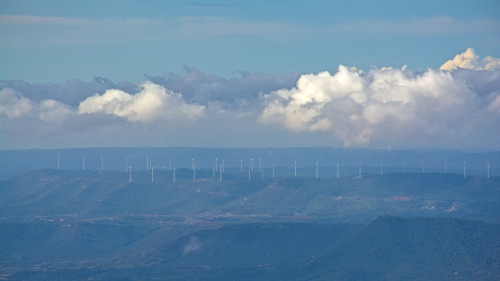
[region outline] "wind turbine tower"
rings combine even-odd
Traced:
[[[215,171],[217,171],[218,167],[218,158],[215,158]]]
[[[101,156],[101,171],[103,171],[103,156]]]
[[[381,161],[380,166],[380,175],[383,175],[383,166]]]
[[[241,158],[240,160],[240,173],[242,173],[242,164],[243,160]]]
[[[59,171],[60,167],[60,155],[58,155],[57,158],[57,168]]]
[[[466,177],[466,162],[464,162],[463,167],[464,167],[463,170],[464,170],[463,173],[465,179]]]
[[[154,168],[151,168],[151,170],[152,172],[151,171],[152,182],[154,182]]]
[[[176,168],[174,165],[173,174],[173,181],[175,184],[176,178]]]
[[[82,170],[85,170],[85,158],[86,158],[84,154],[83,159]]]
[[[132,168],[130,165],[129,170],[129,182],[132,182],[132,178],[131,174]]]
[[[361,166],[361,162],[359,162],[359,167],[358,168],[359,172],[358,170],[359,176],[360,179],[362,176]]]
[[[339,164],[337,161],[336,165],[337,169],[337,178],[339,178]]]
[[[318,179],[319,175],[318,169],[319,163],[317,160],[316,165],[316,179]]]
[[[219,180],[221,183],[222,179],[222,169],[219,169]]]
[[[487,177],[489,180],[490,174],[490,163],[488,162],[486,166],[487,166]]]
[[[249,165],[248,168],[248,178],[250,182],[251,179],[251,165]]]
[[[296,170],[296,160],[294,160],[294,177],[298,176],[297,175]]]
[[[195,164],[195,160],[196,159],[192,158],[192,162],[193,176],[193,181],[197,180],[196,179],[196,173]]]

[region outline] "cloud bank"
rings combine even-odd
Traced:
[[[471,48],[442,65],[439,70],[412,71],[405,66],[401,69],[385,67],[364,72],[352,67],[340,65],[335,73],[325,72],[306,74],[282,73],[270,74],[238,72],[239,76],[230,79],[204,73],[196,68],[186,67],[186,74],[169,73],[162,76],[146,76],[148,81],[138,85],[127,82],[115,83],[105,78],[97,78],[91,82],[69,80],[61,84],[32,84],[22,81],[0,81],[0,110],[2,149],[19,148],[19,144],[25,142],[22,147],[54,147],[63,142],[65,147],[135,145],[187,146],[301,146],[306,145],[360,147],[455,147],[500,149],[500,71],[497,58],[480,59]]]
[[[278,90],[262,97],[263,111],[259,118],[262,124],[278,124],[296,132],[323,131],[330,133],[334,138],[342,141],[345,146],[364,146],[373,143],[392,145],[417,142],[428,143],[437,140],[463,137],[473,132],[476,126],[481,126],[480,122],[487,117],[486,108],[494,108],[489,111],[496,111],[496,101],[489,103],[472,91],[466,83],[453,77],[452,73],[433,70],[430,69],[422,73],[416,73],[406,70],[384,68],[371,71],[365,75],[358,74],[358,70],[340,66],[335,74],[325,72],[300,76],[295,88]]]

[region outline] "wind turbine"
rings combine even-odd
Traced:
[[[490,174],[490,163],[488,162],[486,166],[487,166],[487,177],[489,180]]]
[[[251,179],[251,166],[249,163],[248,170],[248,178],[250,182]]]
[[[83,155],[83,159],[82,170],[85,170],[85,157],[86,159],[85,155]]]
[[[242,164],[243,160],[241,158],[240,160],[240,173],[242,173]]]
[[[175,184],[176,178],[176,166],[174,166],[173,173],[173,181]]]
[[[383,170],[382,161],[380,164],[380,175],[383,175]]]
[[[359,163],[359,168],[358,166],[359,172],[358,170],[359,176],[359,178],[362,178],[361,163],[360,161]]]
[[[338,160],[336,164],[337,170],[337,178],[339,178],[339,165]]]
[[[466,163],[464,160],[463,168],[464,166],[463,170],[464,168],[463,176],[464,174],[464,178],[466,178]]]
[[[60,155],[57,155],[57,168],[59,171],[60,167]]]
[[[316,165],[316,178],[317,180],[319,175],[318,170],[319,162],[317,160]]]
[[[103,163],[104,159],[103,161],[103,156],[101,156],[101,171],[103,171]]]
[[[253,172],[254,165],[253,164],[253,159],[252,157],[250,162],[251,164],[251,171]]]
[[[221,183],[222,179],[222,169],[219,169],[219,180]]]
[[[296,160],[294,160],[294,177],[298,176],[297,175],[296,170]]]
[[[125,167],[126,169],[126,173],[128,170],[128,158],[126,158],[125,160],[126,164]]]
[[[154,168],[151,168],[151,172],[152,182],[154,182]]]
[[[196,173],[195,164],[195,160],[196,159],[192,158],[192,162],[193,176],[193,181],[197,180],[196,179]]]
[[[149,171],[149,156],[146,157],[147,171]]]
[[[215,158],[215,171],[217,171],[218,167],[218,158]]]

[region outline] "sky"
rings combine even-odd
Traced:
[[[116,1],[45,1],[5,0],[0,2],[0,149],[130,146],[260,147],[305,146],[352,147],[395,149],[428,148],[500,150],[500,142],[500,1],[429,1],[167,1],[126,0]]]

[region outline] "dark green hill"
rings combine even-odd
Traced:
[[[301,262],[306,262],[313,256],[323,251],[325,246],[333,244],[349,235],[360,227],[356,225],[293,223],[253,223],[251,224],[242,224],[228,225],[218,229],[200,231],[181,238],[173,243],[157,248],[151,255],[156,259],[161,260],[170,265],[197,266],[201,265],[230,267],[251,266],[273,266]]]
[[[500,225],[453,218],[415,218],[403,219],[394,217],[384,216],[377,219],[356,233],[332,248],[318,258],[317,271],[312,275],[318,280],[491,280],[495,280],[500,274]]]
[[[443,280],[496,280],[500,273],[500,225],[455,218],[400,218],[384,216],[363,227],[348,225],[278,223],[260,223],[229,225],[216,229],[199,231],[180,238],[170,243],[158,244],[157,248],[137,250],[138,255],[125,266],[117,259],[111,259],[110,263],[89,267],[50,267],[21,271],[6,278],[10,280],[171,280],[339,280]]]

